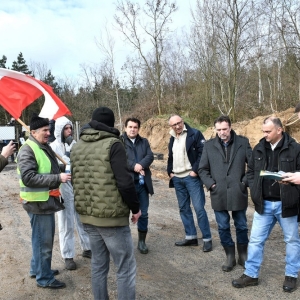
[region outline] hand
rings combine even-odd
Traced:
[[[192,171],[188,174],[193,177],[197,177],[199,175],[193,171]]]
[[[287,183],[300,184],[300,172],[297,172],[293,173],[286,173],[285,172],[284,177],[280,183]]]
[[[138,210],[140,211],[136,214],[132,214],[131,220],[133,224],[136,224],[138,220],[141,215],[141,210]]]
[[[172,179],[174,177],[174,173],[170,173],[170,176],[168,176]]]
[[[60,174],[61,182],[64,183],[71,180],[71,174],[67,173],[62,173]]]
[[[2,148],[1,155],[5,157],[6,158],[8,158],[10,156],[16,151],[15,144],[13,144],[13,141],[10,141],[9,144],[8,144],[4,147]]]
[[[142,171],[140,170],[144,170],[143,169],[142,165],[138,164],[139,163],[136,163],[134,169],[135,172],[139,173]]]

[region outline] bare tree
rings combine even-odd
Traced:
[[[147,0],[142,8],[138,5],[128,0],[126,1],[118,1],[116,6],[117,8],[117,13],[115,16],[115,20],[120,31],[122,32],[126,39],[137,52],[142,60],[147,71],[150,77],[155,90],[155,94],[157,101],[158,114],[162,114],[162,109],[161,103],[162,97],[162,78],[164,74],[164,69],[162,61],[165,48],[165,44],[169,33],[168,23],[171,22],[171,14],[177,10],[176,3],[165,0]]]

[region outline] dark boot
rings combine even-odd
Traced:
[[[146,243],[145,245],[146,234],[147,236],[147,231],[138,231],[138,236],[139,238],[138,243],[138,247],[137,247],[140,252],[140,253],[145,254],[149,253],[148,252],[148,249]]]
[[[247,259],[247,252],[248,244],[237,244],[237,249],[239,258],[238,259],[238,264],[239,264],[245,268],[245,262]]]
[[[223,246],[224,249],[226,254],[227,259],[225,264],[223,265],[222,266],[222,270],[226,272],[230,272],[236,264],[235,253],[235,246],[236,245],[227,247]]]

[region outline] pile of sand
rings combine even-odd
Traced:
[[[170,128],[166,119],[162,118],[151,118],[141,126],[140,134],[148,139],[150,143],[152,151],[155,153],[163,153],[166,159],[168,151],[168,145],[170,136],[169,134]],[[264,119],[269,116],[265,115],[266,116],[259,116],[251,120],[234,123],[233,122],[232,127],[237,134],[246,136],[249,140],[252,147],[254,147],[263,136],[262,131],[262,124]],[[291,125],[286,126],[287,123],[290,123],[289,120],[294,114],[294,107],[287,110],[272,115],[279,117],[283,124],[286,131],[295,139],[300,142],[300,120]],[[207,140],[215,136],[214,127],[209,127],[203,134]]]

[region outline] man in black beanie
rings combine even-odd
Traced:
[[[55,229],[55,212],[62,210],[64,207],[60,200],[59,188],[60,184],[71,180],[71,174],[61,173],[54,153],[48,144],[48,140],[50,135],[49,126],[49,120],[44,118],[40,118],[37,114],[33,114],[30,124],[30,136],[20,150],[18,154],[17,159],[20,188],[20,197],[22,200],[23,207],[27,212],[29,216],[32,230],[32,256],[30,268],[30,278],[36,278],[38,287],[57,289],[63,288],[66,286],[63,282],[56,280],[54,276],[58,274],[59,270],[51,270],[51,265],[53,244]]]
[[[89,234],[92,257],[92,287],[95,300],[108,299],[107,282],[107,276],[109,269],[110,255],[112,256],[117,272],[117,279],[118,299],[135,299],[136,262],[134,257],[133,244],[129,224],[129,215],[132,211],[131,221],[135,224],[138,220],[141,214],[133,180],[128,169],[125,149],[119,137],[120,133],[114,126],[115,119],[112,110],[106,107],[99,107],[92,113],[92,121],[81,129],[80,139],[73,147],[71,153],[71,169],[75,200],[75,206],[85,230]]]

